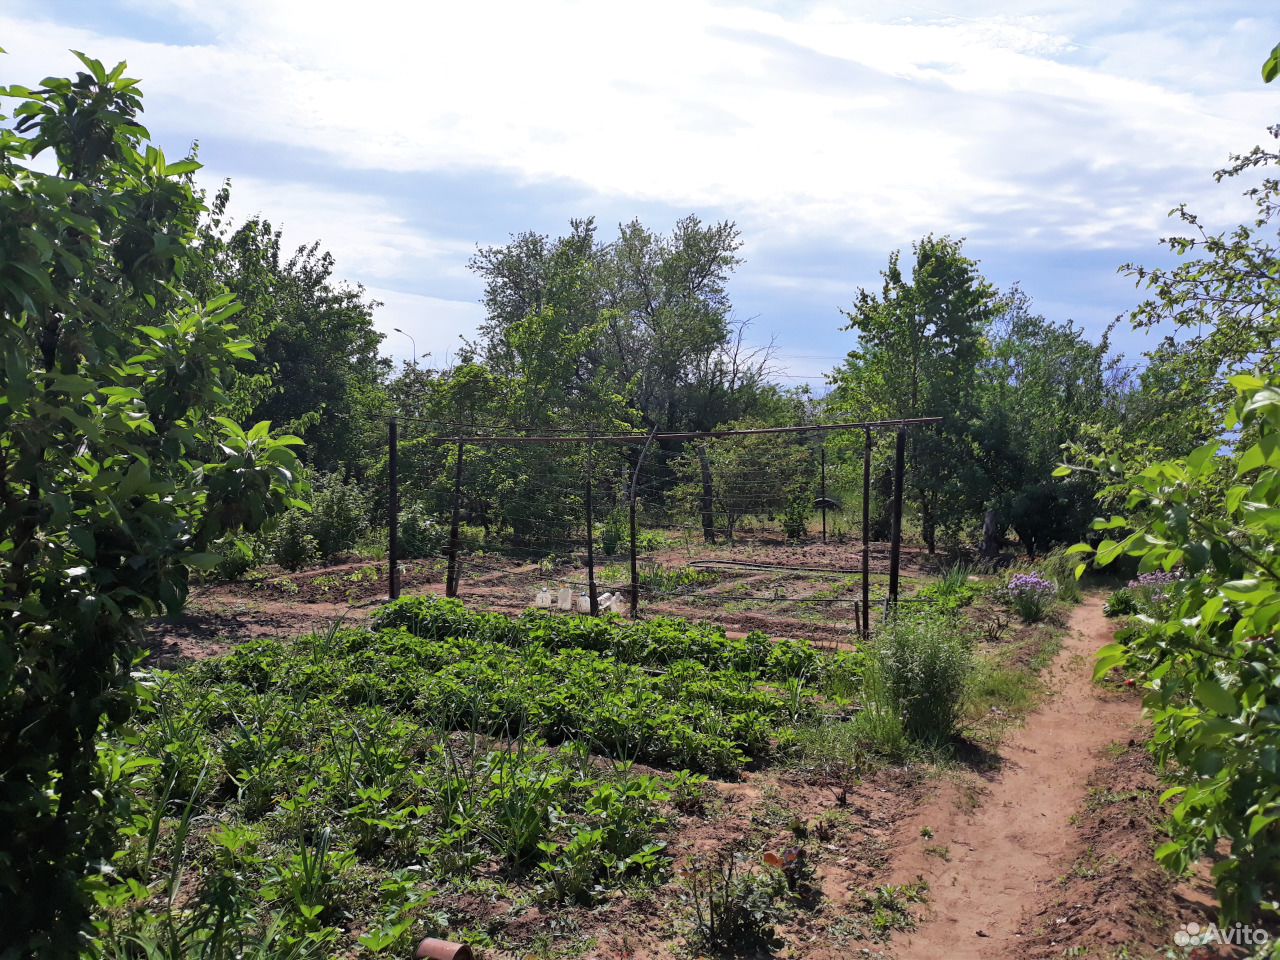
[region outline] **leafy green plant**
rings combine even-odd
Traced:
[[[1110,594],[1104,604],[1104,614],[1108,617],[1119,617],[1131,615],[1138,612],[1137,599],[1129,588],[1120,588]]]
[[[400,531],[399,548],[401,556],[405,559],[421,559],[439,556],[442,552],[447,539],[447,531],[430,513],[426,505],[420,502],[414,502],[405,507],[400,514]]]
[[[1181,871],[1227,842],[1230,851],[1213,870],[1225,922],[1280,918],[1280,786],[1274,771],[1280,744],[1280,713],[1273,693],[1280,684],[1280,654],[1273,640],[1280,609],[1280,564],[1277,559],[1280,506],[1280,379],[1240,375],[1229,379],[1237,395],[1224,425],[1240,434],[1226,457],[1218,442],[1206,443],[1184,459],[1153,463],[1139,470],[1127,470],[1120,459],[1103,454],[1064,470],[1090,470],[1126,492],[1125,514],[1095,521],[1094,526],[1105,538],[1095,547],[1080,543],[1070,551],[1090,556],[1102,568],[1125,556],[1138,558],[1140,575],[1182,571],[1162,579],[1162,614],[1137,620],[1099,653],[1095,673],[1101,679],[1117,669],[1142,680],[1145,704],[1154,724],[1152,748],[1171,786],[1162,800],[1176,800],[1167,828],[1171,839],[1156,851],[1159,861]]]
[[[82,68],[74,78],[47,77],[38,88],[0,88],[5,103],[16,101],[12,121],[0,130],[0,383],[0,577],[0,649],[5,650],[0,692],[0,738],[7,767],[0,790],[0,901],[0,940],[14,955],[76,956],[89,920],[85,876],[108,856],[121,797],[98,749],[101,732],[114,730],[131,712],[135,691],[130,675],[143,619],[182,607],[191,569],[211,570],[217,563],[216,545],[292,506],[299,491],[292,437],[274,437],[265,421],[246,431],[224,415],[235,366],[254,357],[230,320],[240,308],[228,294],[199,301],[182,289],[202,204],[190,176],[200,166],[192,157],[172,162],[146,140],[138,82],[79,53]]]
[[[908,612],[901,609],[886,622],[875,636],[869,652],[872,675],[872,700],[891,710],[901,721],[903,731],[910,739],[930,743],[946,743],[954,734],[961,715],[967,679],[973,668],[972,652],[953,619],[931,611]],[[892,739],[891,727],[883,726],[885,738]]]
[[[786,893],[785,879],[780,872],[754,870],[747,867],[739,855],[725,851],[693,866],[685,872],[684,883],[687,899],[691,907],[693,928],[690,938],[696,947],[713,950],[747,950],[753,947],[767,947],[774,940],[776,924],[786,915],[782,900]]]
[[[287,571],[297,571],[314,562],[319,557],[319,545],[310,532],[310,525],[304,510],[294,509],[287,512],[278,520],[271,535],[272,560]]]
[[[327,560],[343,552],[352,550],[369,527],[370,499],[355,482],[346,482],[337,474],[321,475],[312,483],[311,512],[308,517],[307,533],[314,539],[319,556]]]
[[[781,522],[784,534],[788,540],[800,540],[806,538],[808,531],[808,523],[812,508],[810,500],[803,496],[796,496],[788,500],[785,508],[781,515]]]

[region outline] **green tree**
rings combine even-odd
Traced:
[[[244,308],[237,321],[244,335],[255,344],[255,360],[239,364],[231,391],[238,415],[279,424],[307,441],[301,456],[321,472],[359,473],[381,439],[378,414],[386,407],[383,386],[390,364],[378,354],[383,336],[373,327],[373,312],[380,304],[366,297],[363,288],[334,278],[335,259],[315,242],[285,253],[280,231],[258,216],[236,226],[229,220],[230,184],[225,184],[212,197],[195,243],[200,253],[186,281],[196,296],[211,297],[228,290]]]
[[[212,547],[236,530],[254,529],[295,502],[294,437],[272,437],[265,422],[246,432],[222,414],[231,367],[253,356],[229,320],[238,308],[229,295],[198,303],[181,292],[202,205],[189,180],[196,161],[168,162],[138,123],[142,93],[123,71],[78,54],[85,68],[73,79],[49,78],[37,90],[11,86],[0,93],[20,101],[0,133],[0,365],[5,387],[0,403],[0,635],[0,865],[0,939],[7,955],[76,956],[86,923],[85,874],[110,854],[117,779],[131,775],[131,765],[100,744],[100,734],[128,716],[133,698],[130,677],[142,618],[184,601],[188,567],[216,562]]]
[[[1084,423],[1107,427],[1115,422],[1113,362],[1107,360],[1108,338],[1094,345],[1071,322],[1055,323],[1034,312],[1029,296],[1016,287],[1001,299],[1000,310],[987,331],[987,346],[977,372],[980,411],[971,425],[974,454],[970,484],[982,490],[990,521],[983,526],[997,537],[1011,524],[1030,556],[1054,543],[1072,542],[1080,537],[1092,515],[1094,485],[1082,476],[1070,483],[1054,482],[1051,475],[1062,456],[1062,447],[1079,439]]]
[[[974,470],[975,456],[969,425],[978,413],[980,399],[976,371],[984,355],[986,330],[1000,308],[996,292],[978,271],[977,264],[963,255],[960,241],[929,236],[914,245],[910,275],[904,273],[899,252],[891,254],[880,294],[860,289],[845,329],[858,334],[858,345],[831,375],[831,409],[851,419],[888,419],[942,416],[941,426],[909,432],[905,491],[916,511],[926,545],[933,552],[939,528],[953,536],[981,510],[984,488]]]
[[[1254,220],[1215,233],[1182,204],[1173,213],[1187,231],[1162,241],[1182,261],[1171,268],[1148,268],[1128,263],[1121,270],[1152,294],[1130,317],[1135,330],[1168,331],[1159,346],[1148,354],[1149,362],[1138,383],[1138,395],[1128,401],[1134,433],[1161,436],[1170,455],[1183,455],[1214,435],[1235,397],[1226,378],[1258,369],[1275,369],[1280,358],[1280,252],[1276,240],[1280,214],[1280,179],[1270,175],[1244,192],[1256,204]],[[1230,165],[1214,174],[1219,183],[1280,163],[1280,153],[1257,146],[1247,153],[1232,156]],[[1273,137],[1280,137],[1279,125],[1269,128]]]

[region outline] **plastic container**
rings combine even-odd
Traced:
[[[537,592],[534,601],[535,608],[544,609],[549,609],[552,605],[552,595],[548,588],[544,587]]]
[[[572,611],[574,603],[574,595],[571,589],[566,587],[559,589],[557,599],[557,605],[560,610],[565,611]]]

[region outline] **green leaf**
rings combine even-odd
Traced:
[[[1109,564],[1123,553],[1123,544],[1109,539],[1105,539],[1098,545],[1096,553],[1096,563],[1100,566],[1105,566]]]
[[[1217,442],[1212,442],[1199,447],[1188,456],[1186,461],[1189,472],[1196,476],[1203,476],[1213,465],[1214,459],[1220,446]]]
[[[1216,680],[1206,679],[1199,682],[1195,688],[1195,697],[1199,702],[1210,710],[1222,716],[1233,717],[1238,714],[1239,708],[1235,698],[1220,685]]]

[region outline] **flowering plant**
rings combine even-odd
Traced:
[[[1055,584],[1035,574],[1024,573],[1014,575],[1007,583],[1005,591],[1010,604],[1025,622],[1036,622],[1043,619],[1057,592]]]

